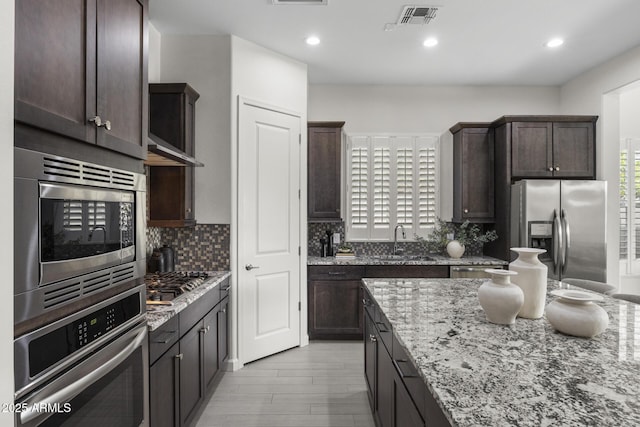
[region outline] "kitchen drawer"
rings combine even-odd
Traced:
[[[187,331],[198,322],[211,310],[220,302],[220,289],[221,283],[219,285],[211,289],[191,304],[184,310],[180,314],[180,331]]]
[[[364,278],[365,266],[359,266],[332,265],[330,266],[308,266],[308,280],[360,280],[363,276]]]
[[[149,363],[152,364],[174,344],[180,339],[179,320],[179,313],[170,319],[155,330],[149,333]]]
[[[449,266],[429,265],[371,265],[366,267],[366,271],[363,277],[372,278],[449,278]]]
[[[364,309],[372,319],[374,323],[379,320],[379,310],[373,298],[366,288],[366,286],[362,285],[363,293],[363,303]]]
[[[428,392],[425,382],[419,373],[416,367],[407,354],[405,349],[401,345],[395,336],[393,336],[393,347],[392,358],[393,364],[397,372],[405,386],[412,400],[423,419],[427,420],[426,409],[426,399]]]
[[[229,291],[230,287],[229,278],[226,278],[223,282],[219,284],[220,294],[220,301],[229,296]]]
[[[391,324],[382,311],[378,307],[378,320],[374,319],[374,322],[379,333],[379,335],[387,351],[391,355],[392,353],[392,345],[393,335],[392,328]]]

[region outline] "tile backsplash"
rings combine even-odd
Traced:
[[[333,233],[340,233],[342,242],[345,237],[345,231],[344,222],[339,222],[308,222],[308,256],[320,256],[321,247],[320,238],[326,238],[326,231],[329,230]],[[348,242],[357,255],[388,255],[393,253],[393,242]],[[398,239],[398,247],[403,250],[403,254],[411,256],[420,255],[424,255],[424,249],[420,243],[413,241],[408,242]],[[482,244],[478,245],[480,246],[467,248],[464,255],[471,256],[482,255]]]
[[[230,269],[230,224],[198,224],[193,227],[177,228],[147,227],[147,242],[146,252],[148,260],[154,248],[161,247],[166,244],[174,249],[176,257],[175,266],[176,270],[187,271],[218,271]]]

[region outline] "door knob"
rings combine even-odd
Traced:
[[[259,268],[259,266],[253,266],[252,264],[248,264],[244,266],[247,271],[251,271],[250,270]]]

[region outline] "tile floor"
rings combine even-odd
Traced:
[[[253,362],[236,372],[227,372],[198,420],[195,427],[374,427],[374,422],[370,412],[363,372],[363,343],[354,341],[312,341],[305,348],[296,348]]]

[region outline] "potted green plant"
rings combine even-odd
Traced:
[[[437,217],[433,232],[426,238],[416,236],[416,240],[420,242],[427,253],[439,253],[443,254],[448,253],[451,257],[458,258],[462,256],[467,246],[475,244],[483,244],[494,240],[499,237],[494,229],[483,233],[477,224],[472,224],[468,221],[458,225],[446,222]]]

